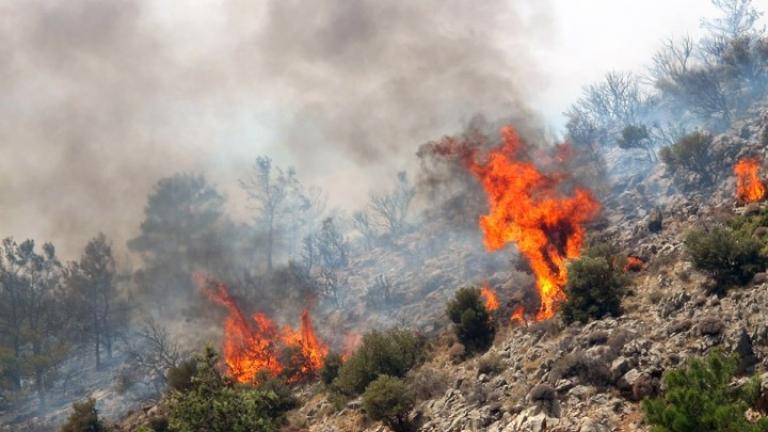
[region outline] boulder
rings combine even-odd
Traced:
[[[713,316],[707,316],[700,320],[697,326],[698,334],[701,336],[711,336],[715,337],[720,335],[724,329],[724,324],[720,318]]]

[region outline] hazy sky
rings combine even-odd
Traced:
[[[564,124],[562,113],[579,95],[581,87],[614,70],[642,70],[664,37],[698,33],[700,18],[714,12],[707,0],[492,0],[474,3],[460,0],[331,0],[295,1],[199,0],[181,3],[157,0],[27,0],[0,2],[0,183],[0,235],[54,241],[69,259],[98,231],[105,231],[120,246],[138,230],[147,193],[159,178],[180,171],[202,171],[228,195],[234,212],[244,213],[245,204],[236,182],[257,155],[270,154],[280,166],[294,165],[307,183],[320,184],[328,193],[331,203],[349,208],[364,201],[369,187],[384,187],[395,170],[413,165],[415,148],[424,141],[455,132],[477,112],[489,117],[538,116],[557,132]],[[759,9],[768,10],[768,0],[755,0]]]

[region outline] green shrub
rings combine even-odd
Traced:
[[[744,284],[750,281],[754,274],[765,267],[765,259],[760,252],[760,243],[748,235],[726,227],[717,226],[710,229],[695,229],[689,232],[685,240],[685,245],[690,258],[695,268],[709,275],[716,283],[712,290],[716,294],[723,294],[729,286]]]
[[[149,420],[148,426],[152,432],[169,432],[169,423],[167,418],[161,416],[159,417],[154,417]]]
[[[73,411],[68,418],[65,424],[61,427],[60,432],[105,432],[109,430],[99,419],[95,399],[91,398],[81,402],[74,402],[72,406]]]
[[[387,375],[395,377],[403,377],[412,368],[421,362],[423,355],[424,341],[411,331],[400,329],[392,329],[385,331],[373,331],[364,335],[361,344],[339,370],[338,375],[332,385],[334,391],[346,396],[354,396],[362,393],[369,384],[381,375]]]
[[[299,402],[293,394],[290,388],[282,378],[278,377],[270,377],[268,372],[264,371],[258,375],[255,381],[259,383],[255,389],[274,396],[274,400],[272,404],[272,408],[280,413],[288,411],[299,406]]]
[[[414,405],[414,399],[409,390],[407,385],[400,379],[386,375],[382,375],[368,385],[363,395],[363,409],[370,418],[374,420],[379,420],[395,432],[407,432],[410,428],[410,424],[408,420],[408,415]]]
[[[669,170],[674,173],[681,167],[700,175],[702,180],[707,183],[712,183],[712,178],[709,171],[712,160],[709,150],[712,144],[713,139],[711,135],[696,131],[683,137],[674,144],[670,146],[662,148],[659,154],[660,158],[666,165]]]
[[[750,423],[745,416],[746,411],[756,398],[759,387],[754,379],[746,386],[732,387],[731,383],[738,366],[738,359],[734,356],[724,356],[719,353],[714,352],[702,359],[692,359],[686,367],[670,371],[664,375],[665,392],[663,396],[643,403],[646,421],[653,426],[652,432],[697,432],[701,431],[718,432],[732,432],[763,431],[768,430],[768,420],[762,419],[756,423]]]
[[[178,366],[169,368],[166,374],[167,382],[170,389],[180,391],[184,391],[189,390],[192,386],[192,380],[196,372],[197,366],[197,360],[193,358],[181,362]]]
[[[495,329],[478,288],[465,287],[457,291],[454,297],[447,305],[447,315],[454,324],[454,330],[458,339],[468,351],[475,352],[487,349],[493,341]]]
[[[591,319],[599,319],[606,315],[618,316],[622,313],[621,304],[621,298],[624,294],[627,283],[627,279],[618,267],[604,257],[596,257],[584,256],[568,265],[568,281],[565,287],[567,298],[561,308],[563,320],[567,323],[578,321],[585,322]]]
[[[240,432],[269,432],[277,430],[278,420],[283,413],[277,396],[272,392],[234,384],[217,370],[218,354],[212,349],[208,347],[198,359],[196,372],[192,380],[192,386],[186,392],[176,391],[171,392],[169,411],[169,429],[175,431]]]
[[[323,366],[320,371],[320,378],[323,383],[329,386],[338,375],[340,369],[343,363],[342,358],[339,354],[332,352],[325,357]]]

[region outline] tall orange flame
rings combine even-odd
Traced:
[[[485,162],[477,162],[478,147],[449,138],[432,146],[432,150],[439,155],[459,155],[484,188],[489,206],[489,214],[480,217],[480,226],[484,234],[485,247],[490,251],[496,251],[504,247],[507,243],[514,242],[529,262],[535,277],[541,301],[540,308],[536,315],[537,320],[549,319],[556,313],[557,305],[566,298],[563,288],[567,280],[566,260],[578,257],[584,242],[585,231],[583,224],[597,216],[600,206],[589,190],[582,188],[575,188],[572,196],[564,196],[559,189],[563,175],[545,175],[533,163],[520,160],[520,155],[525,148],[516,131],[511,127],[503,127],[501,131],[502,145],[490,152]]]
[[[499,308],[499,304],[496,292],[493,289],[486,285],[481,286],[481,295],[485,303],[486,309],[490,312],[494,312]]]
[[[737,198],[743,202],[748,203],[760,201],[764,199],[766,195],[766,186],[761,180],[759,176],[760,161],[755,158],[743,158],[738,161],[734,167],[734,172],[737,178],[737,187],[736,194]]]
[[[287,366],[281,362],[280,353],[287,349],[292,349],[300,355],[300,364],[291,364],[291,375],[287,377],[289,382],[295,382],[315,374],[323,365],[328,348],[315,334],[308,308],[303,310],[300,327],[297,331],[287,325],[279,330],[275,323],[263,313],[254,313],[249,322],[224,284],[196,274],[195,279],[208,295],[211,300],[225,307],[229,313],[224,324],[223,359],[228,373],[239,382],[253,382],[261,372],[272,376],[276,376],[286,372]]]

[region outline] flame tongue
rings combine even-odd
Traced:
[[[279,357],[280,350],[291,348],[300,353],[302,362],[294,372],[288,377],[288,381],[295,382],[312,375],[322,367],[329,348],[316,337],[308,309],[303,310],[299,331],[285,325],[280,331],[273,321],[263,313],[254,313],[249,322],[223,283],[211,280],[201,275],[196,275],[195,279],[205,290],[211,300],[225,307],[229,313],[224,324],[223,357],[228,373],[239,382],[252,382],[259,373],[265,372],[272,376],[276,376],[286,371],[286,365],[282,364]]]
[[[556,312],[557,304],[566,299],[563,287],[567,281],[566,260],[578,257],[584,242],[584,223],[594,218],[598,214],[600,206],[587,189],[576,188],[572,196],[564,196],[558,189],[562,175],[545,175],[532,163],[519,160],[518,155],[523,148],[523,144],[515,130],[509,126],[501,129],[502,145],[491,151],[485,163],[477,162],[477,148],[449,139],[435,145],[432,150],[439,154],[455,154],[463,158],[468,168],[481,183],[487,196],[489,213],[480,218],[480,226],[484,234],[484,244],[489,251],[495,251],[504,247],[507,243],[514,242],[529,262],[536,279],[536,283],[541,299],[541,306],[535,317],[539,320],[551,318]]]
[[[766,194],[766,187],[760,178],[758,173],[760,166],[759,160],[754,158],[745,158],[738,161],[734,168],[734,172],[737,177],[737,188],[736,195],[738,199],[746,203],[756,202],[764,199]]]
[[[490,312],[494,312],[499,308],[499,304],[497,296],[495,291],[488,286],[485,285],[481,287],[481,295],[485,303],[486,309]]]

